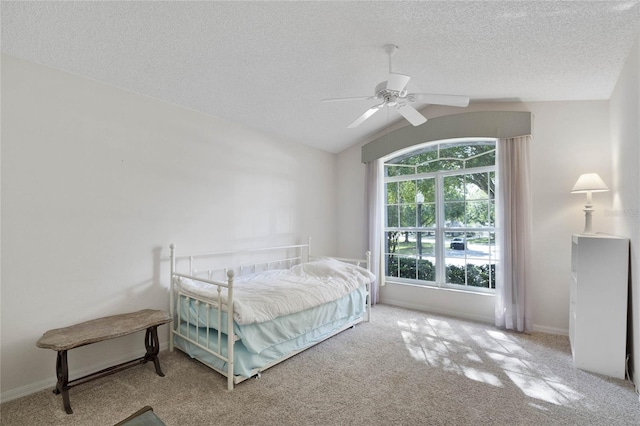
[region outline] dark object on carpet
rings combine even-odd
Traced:
[[[113,426],[166,426],[155,414],[151,406],[145,406],[127,418]]]

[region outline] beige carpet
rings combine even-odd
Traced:
[[[179,352],[161,352],[161,363],[167,377],[156,376],[152,365],[141,366],[71,389],[70,394],[74,415],[65,414],[60,397],[47,390],[0,406],[1,425],[112,425],[145,405],[151,405],[158,416],[169,426],[208,425],[613,425],[640,425],[640,403],[631,383],[577,370],[573,367],[567,337],[538,333],[523,335],[501,331],[487,325],[387,306],[379,305],[373,309],[373,320],[346,331],[306,351],[263,373],[262,377],[239,384],[233,392],[226,391],[226,382],[223,377]]]

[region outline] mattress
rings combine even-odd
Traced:
[[[279,317],[269,321],[244,325],[234,324],[234,331],[240,339],[234,346],[234,375],[249,377],[255,374],[257,370],[294,352],[299,351],[323,340],[337,331],[361,318],[365,314],[367,293],[366,286],[361,286],[345,296],[307,310]],[[217,311],[212,308],[213,314],[200,306],[199,312],[193,299],[187,301],[184,297],[180,297],[180,303],[183,319],[190,318],[190,322],[180,321],[180,334],[184,335],[213,351],[218,352],[218,332],[201,326],[211,321],[213,315],[217,322]],[[225,371],[227,367],[225,362],[178,335],[174,336],[174,344],[189,355],[214,368]],[[227,356],[227,336],[223,333],[221,337],[222,356]],[[223,313],[222,327],[226,330],[227,313]]]
[[[337,318],[348,317],[354,314],[361,314],[364,309],[360,309],[366,300],[366,289],[364,286],[340,299],[299,312],[280,317],[270,321],[244,325],[240,325],[234,322],[234,332],[242,341],[248,350],[255,353],[259,353],[269,347],[292,339],[318,327],[331,322]],[[221,312],[221,326],[218,322],[218,310],[214,307],[208,309],[194,299],[181,296],[179,300],[180,319],[198,327],[208,327],[216,330],[220,329],[224,335],[227,331],[227,312]]]
[[[235,278],[233,286],[233,299],[234,321],[241,325],[270,321],[276,318],[303,311],[322,304],[339,299],[360,287],[374,281],[375,277],[370,271],[358,266],[333,259],[327,258],[297,265],[289,269],[266,271]],[[181,292],[211,301],[217,305],[219,300],[223,305],[227,305],[227,288],[186,278],[178,278],[177,283]]]

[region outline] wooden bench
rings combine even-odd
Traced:
[[[153,361],[156,372],[159,376],[164,376],[157,356],[159,352],[159,344],[157,332],[157,326],[171,322],[171,315],[164,311],[147,309],[136,312],[105,317],[62,328],[49,330],[37,341],[37,347],[51,349],[57,351],[56,368],[57,383],[54,394],[62,394],[65,411],[69,414],[73,414],[69,399],[69,388],[118,372],[138,364]],[[146,354],[142,357],[110,367],[71,381],[68,380],[68,372],[67,351],[74,348],[131,334],[146,329],[145,340]]]

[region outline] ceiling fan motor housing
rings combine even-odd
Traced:
[[[402,92],[394,90],[387,89],[388,81],[383,81],[376,86],[374,94],[375,98],[379,99],[384,100],[385,103],[392,105],[396,102],[398,98],[401,98],[406,91],[403,90]]]

